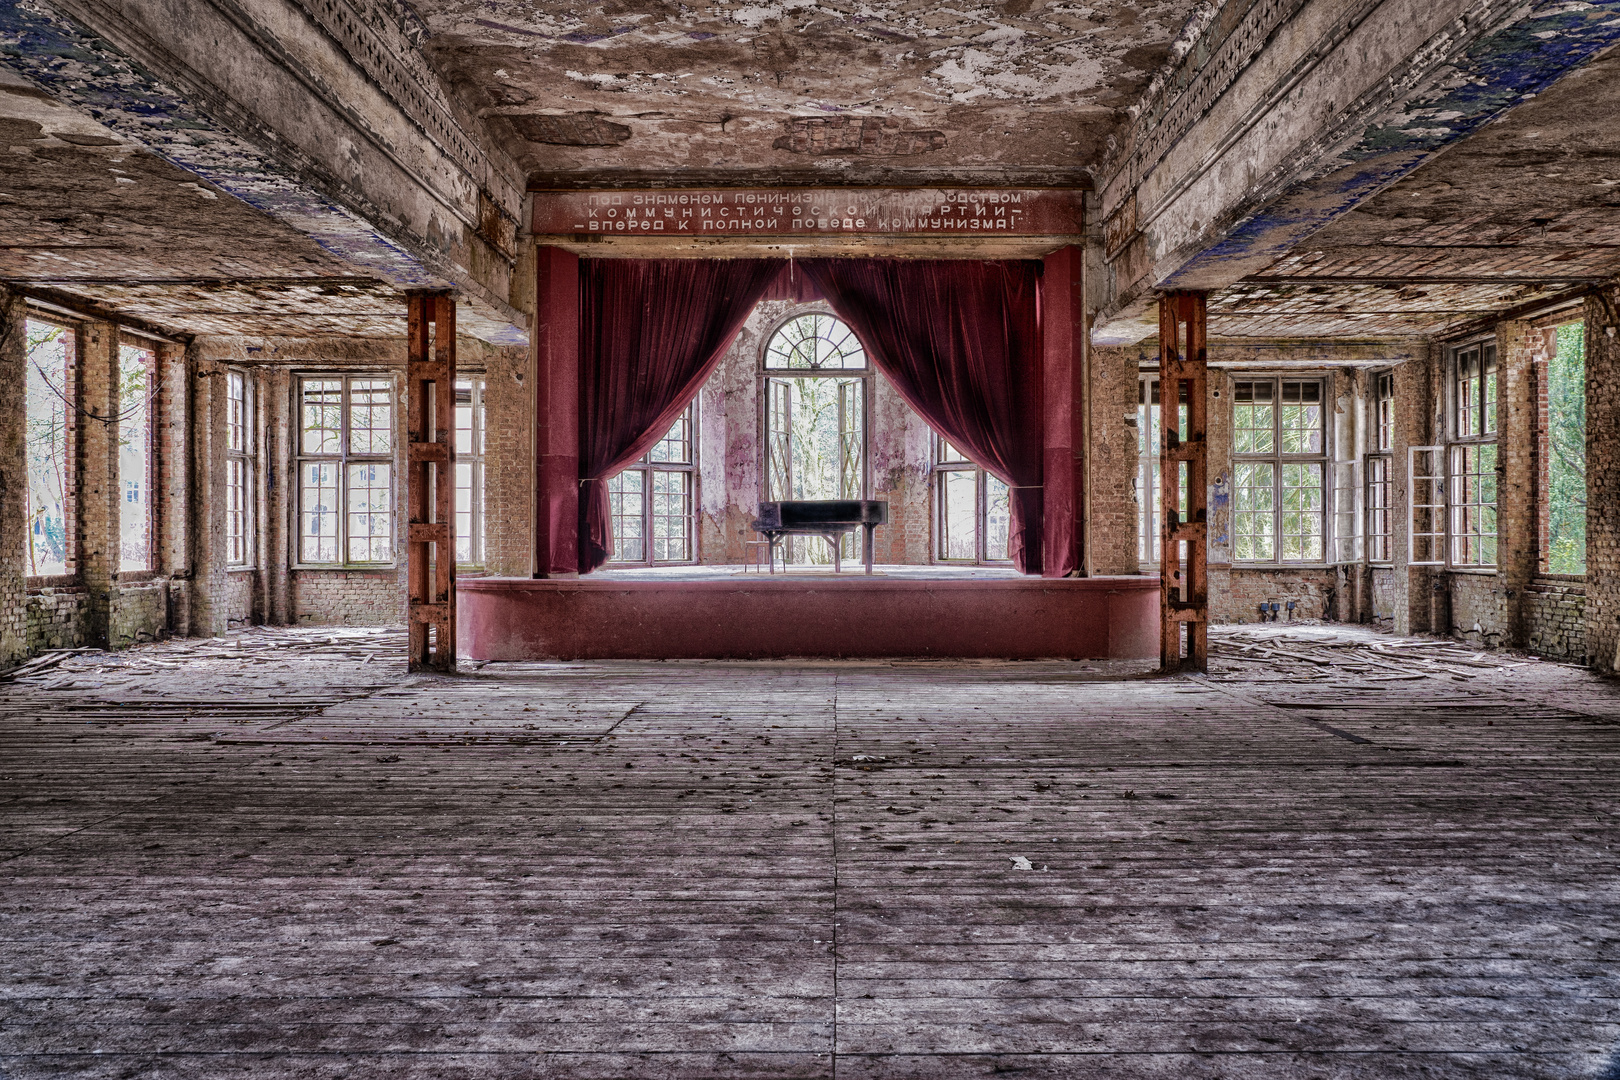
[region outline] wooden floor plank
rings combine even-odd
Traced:
[[[75,656],[0,691],[0,1077],[187,1077],[963,1077],[1596,1077],[1620,1070],[1620,689],[1577,669],[1340,626],[1214,632],[1210,676],[1157,678],[1131,665],[967,662],[490,664],[464,676],[404,675],[398,632],[266,631]]]

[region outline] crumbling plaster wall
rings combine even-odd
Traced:
[[[1088,461],[1090,486],[1086,520],[1086,533],[1091,572],[1096,575],[1136,574],[1139,570],[1138,517],[1140,507],[1137,476],[1139,457],[1137,415],[1140,357],[1137,348],[1093,347],[1089,353],[1090,384]]]
[[[763,350],[772,332],[790,317],[811,312],[830,312],[823,303],[783,301],[763,301],[746,321],[726,356],[699,393],[699,558],[702,563],[735,564],[749,560],[745,542],[757,538],[751,526],[763,493],[761,377]],[[874,558],[879,563],[919,564],[931,561],[930,475],[932,450],[929,429],[881,374],[872,379],[872,409],[868,421],[871,498],[889,501],[889,524],[876,530]]]

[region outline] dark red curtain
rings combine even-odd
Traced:
[[[719,362],[752,309],[785,268],[785,260],[681,260],[585,259],[580,262],[580,524],[579,571],[585,574],[604,564],[612,547],[607,479],[639,459],[663,436]]]
[[[810,259],[796,263],[861,339],[877,367],[927,423],[982,467],[1012,487],[1010,549],[1016,567],[1025,574],[1040,574],[1042,527],[1042,350],[1038,327],[1039,262],[1022,261],[864,259]]]

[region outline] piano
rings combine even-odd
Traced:
[[[835,573],[841,572],[841,536],[864,526],[864,562],[866,575],[873,573],[874,527],[888,522],[888,502],[876,500],[800,500],[761,502],[758,516],[752,527],[768,540],[772,574],[775,567],[775,552],[782,537],[790,535],[819,535],[826,538],[833,550]]]

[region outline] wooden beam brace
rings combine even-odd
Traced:
[[[422,290],[408,292],[407,428],[407,512],[408,658],[410,670],[456,671],[454,511],[455,481],[454,425],[456,350],[456,300],[446,292]]]
[[[1195,292],[1169,292],[1159,296],[1161,445],[1161,671],[1207,670],[1208,585],[1207,580],[1207,295]],[[1181,499],[1185,482],[1186,502]]]

